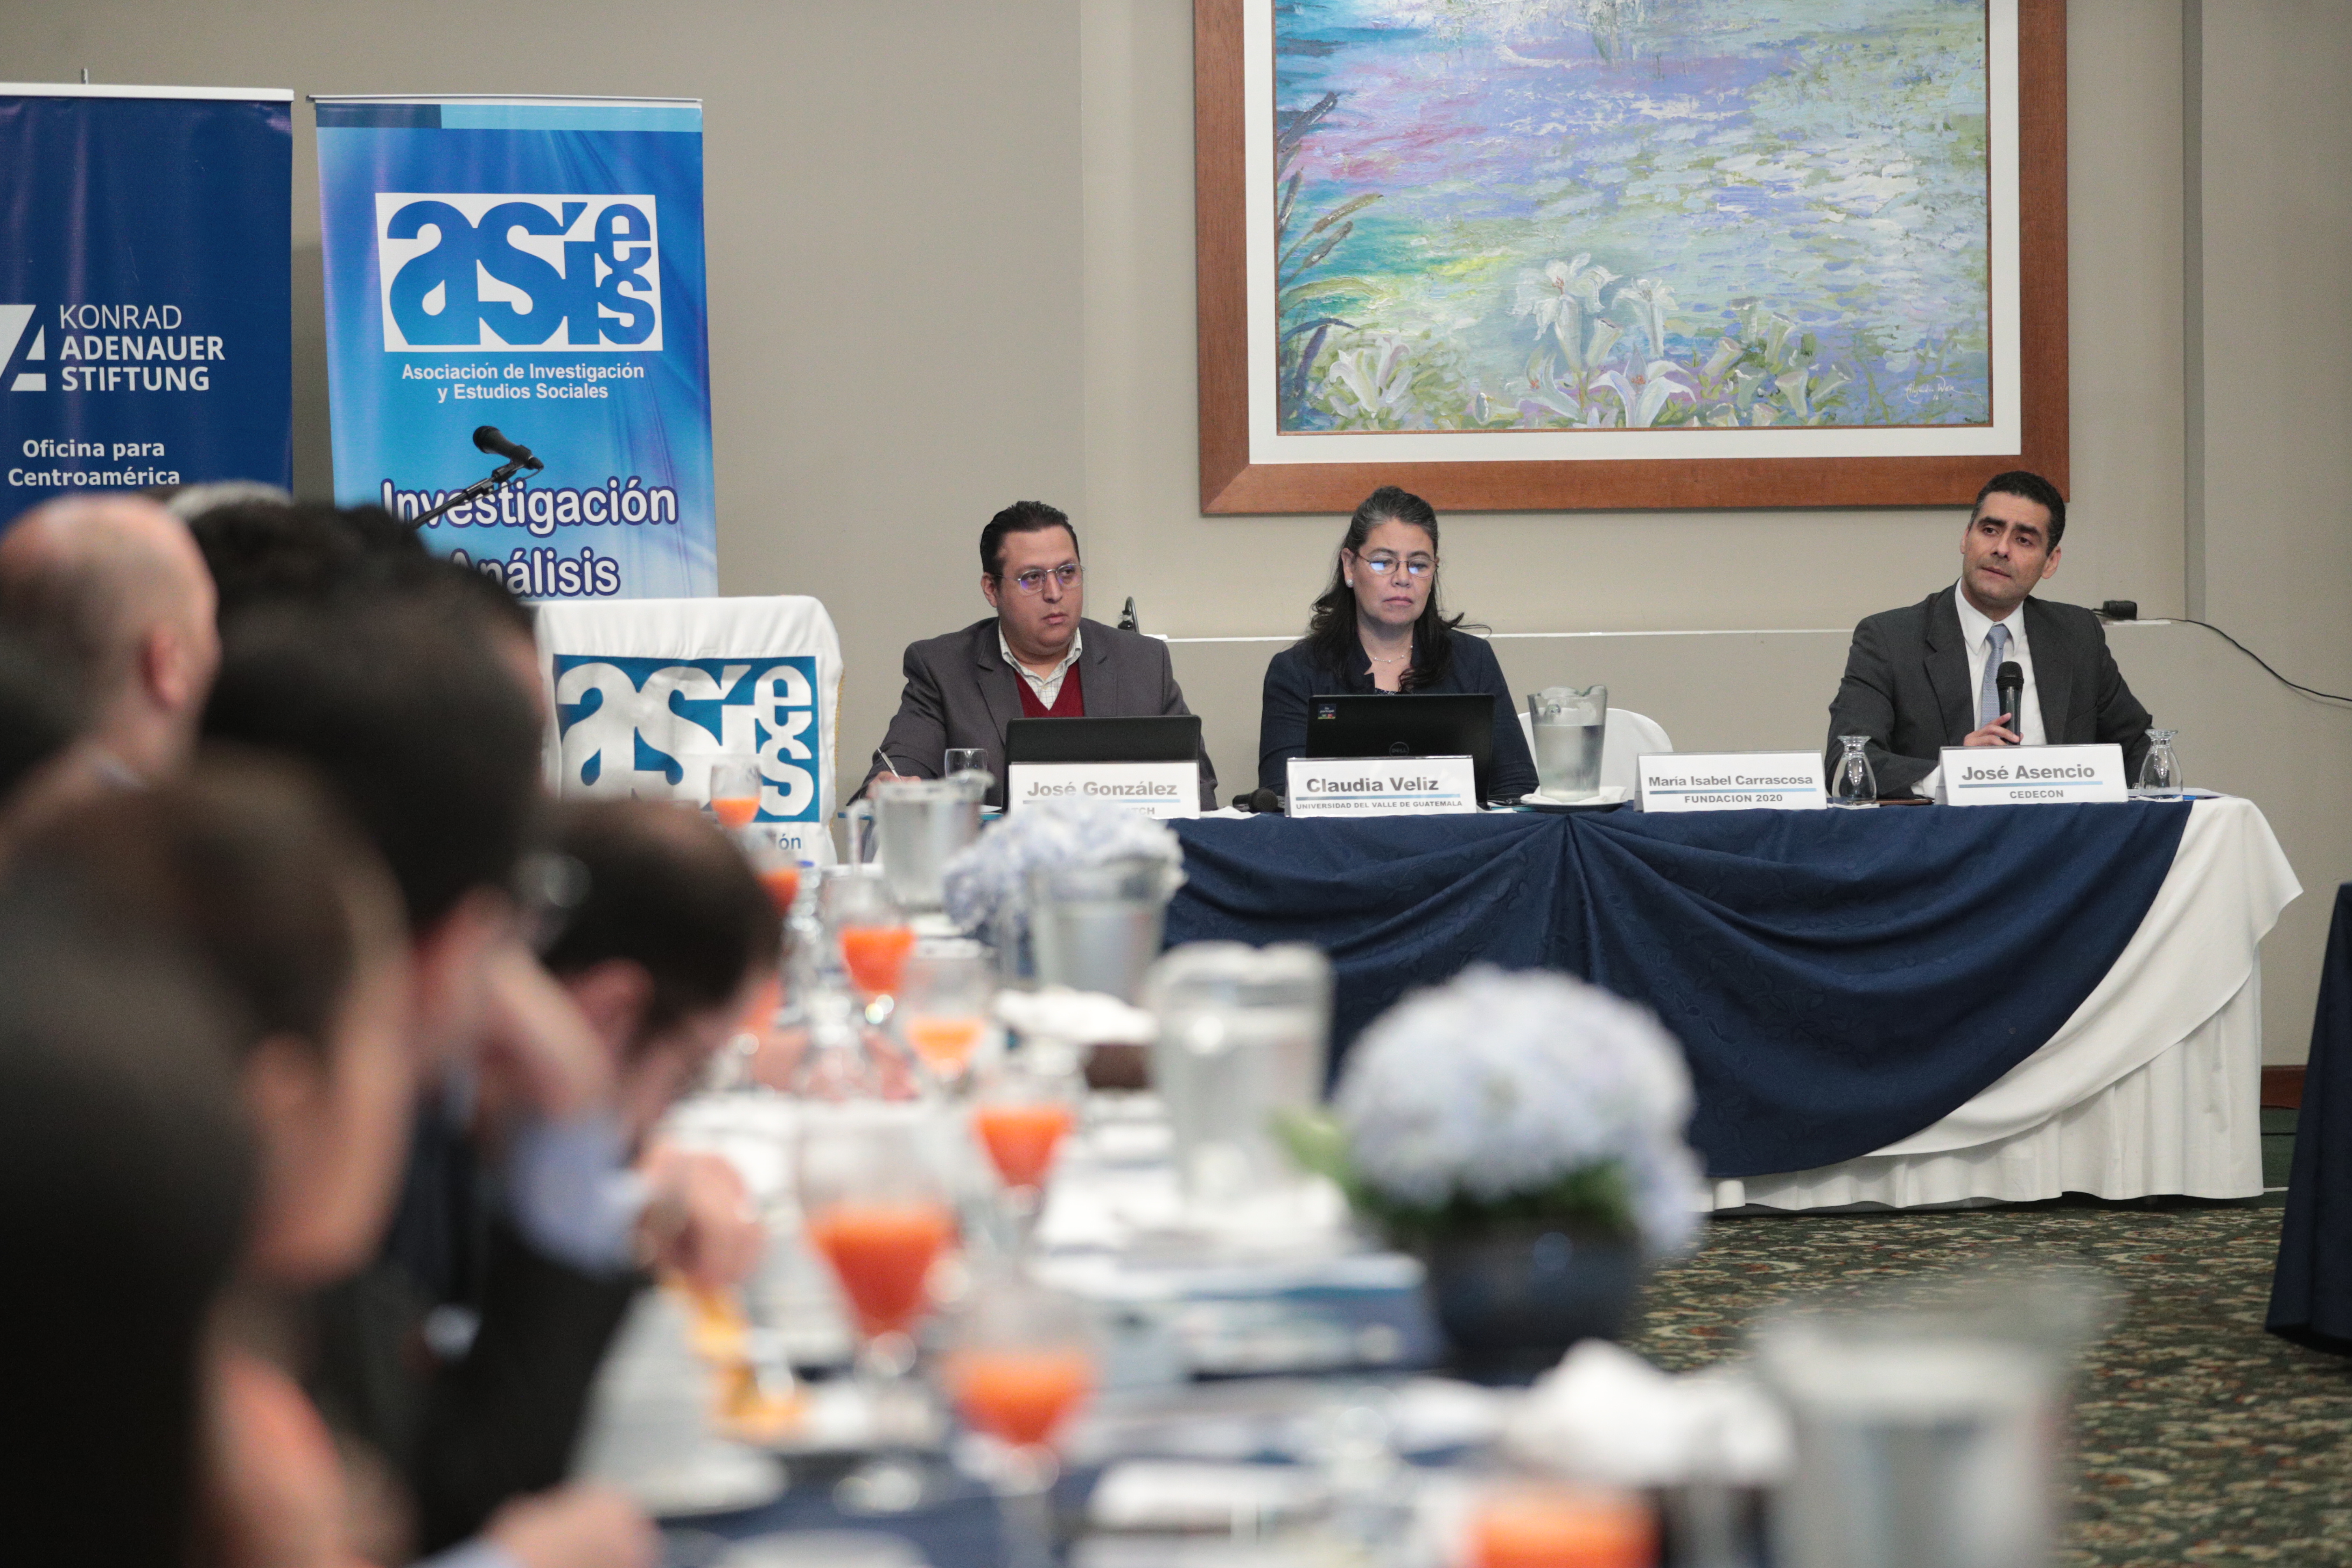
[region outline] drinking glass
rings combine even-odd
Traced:
[[[2150,745],[2140,767],[2137,783],[2139,791],[2148,796],[2165,798],[2178,796],[2185,787],[2181,768],[2171,744],[2179,732],[2173,730],[2151,729],[2147,731]]]
[[[1045,1188],[1061,1145],[1077,1121],[1078,1081],[1069,1073],[1048,1070],[1024,1056],[1005,1058],[980,1079],[971,1112],[971,1128],[1002,1183],[1002,1206],[1013,1251],[1024,1250],[1042,1208]]]
[[[1499,1489],[1478,1501],[1471,1517],[1467,1560],[1472,1568],[1560,1568],[1570,1564],[1630,1568],[1656,1563],[1657,1527],[1648,1507],[1638,1496],[1590,1487],[1524,1482]]]
[[[1865,752],[1869,737],[1863,735],[1843,735],[1838,738],[1844,751],[1837,760],[1830,791],[1830,805],[1842,807],[1874,806],[1878,798],[1874,773]]]
[[[1274,1142],[1272,1129],[1279,1112],[1311,1110],[1323,1094],[1333,984],[1330,963],[1319,950],[1303,943],[1278,943],[1258,950],[1238,942],[1198,942],[1174,948],[1155,963],[1145,986],[1146,1005],[1160,1022],[1152,1054],[1152,1082],[1167,1106],[1180,1181],[1188,1201],[1211,1205],[1234,1203],[1276,1188],[1290,1179],[1290,1166]]]
[[[1598,794],[1606,724],[1607,688],[1597,685],[1583,689],[1555,687],[1527,696],[1540,795],[1563,801],[1589,801]]]
[[[1049,1496],[1059,1469],[1055,1436],[1096,1385],[1097,1355],[1088,1317],[1080,1303],[1019,1276],[1010,1275],[980,1281],[951,1325],[942,1370],[949,1393],[968,1426],[990,1440],[991,1484],[997,1496],[1008,1568],[1048,1568],[1053,1561],[1054,1533]]]
[[[913,913],[937,912],[943,905],[943,874],[948,862],[979,836],[984,784],[968,774],[944,780],[877,781],[871,790],[873,819],[883,875],[899,905]]]
[[[730,756],[713,763],[709,767],[709,799],[713,815],[729,830],[740,830],[750,826],[758,814],[761,791],[761,781],[755,757]]]
[[[970,773],[984,773],[986,769],[986,752],[980,748],[948,748],[944,753],[944,775],[950,778]]]
[[[916,937],[907,916],[878,873],[862,868],[827,879],[824,888],[827,920],[838,946],[847,975],[866,1001],[867,1020],[877,1025],[888,1020]]]
[[[928,1489],[922,1468],[911,1459],[909,1434],[927,1424],[928,1408],[910,1375],[918,1354],[912,1333],[930,1309],[928,1276],[957,1232],[947,1184],[934,1160],[937,1128],[917,1109],[868,1105],[833,1106],[803,1121],[795,1155],[799,1196],[811,1244],[831,1267],[851,1310],[857,1333],[856,1373],[865,1389],[877,1436],[877,1457],[842,1479],[835,1499],[850,1511],[893,1512],[919,1506]]]
[[[896,998],[898,1031],[915,1058],[943,1088],[954,1089],[966,1081],[976,1057],[992,1035],[992,1007],[996,980],[993,958],[981,943],[962,939],[936,939],[919,942],[907,961]]]
[[[751,868],[770,897],[780,919],[792,920],[802,886],[802,864],[795,852],[778,844],[772,834],[755,826],[743,828],[736,838]]]

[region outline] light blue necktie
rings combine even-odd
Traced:
[[[1992,723],[2002,712],[1997,689],[1997,678],[2000,666],[2004,661],[2011,635],[2005,626],[1996,624],[1990,628],[1988,655],[1984,666],[1980,689],[1979,727]],[[2021,733],[2021,719],[2012,722],[2012,731]]]

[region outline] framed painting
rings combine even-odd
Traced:
[[[1964,505],[1992,473],[2022,466],[2068,486],[2064,0],[1195,0],[1201,505],[1207,513],[1346,512],[1380,483],[1399,483],[1453,510]]]

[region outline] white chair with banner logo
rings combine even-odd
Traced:
[[[756,758],[762,786],[758,825],[774,832],[779,846],[817,864],[831,863],[837,707],[843,668],[836,630],[820,600],[802,596],[550,601],[536,605],[541,667],[552,716],[546,750],[549,784],[558,794],[707,801],[712,763]]]
[[[1612,707],[1607,710],[1599,783],[1604,789],[1622,788],[1631,795],[1638,787],[1638,757],[1646,753],[1670,753],[1675,750],[1667,732],[1653,719],[1634,711]],[[1517,715],[1531,755],[1535,745],[1531,716],[1523,708]]]

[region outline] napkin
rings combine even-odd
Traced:
[[[1612,1342],[1590,1339],[1576,1345],[1555,1369],[1542,1375],[1505,1425],[1504,1445],[1511,1454],[1529,1463],[1575,1478],[1628,1487],[1672,1486],[1696,1480],[1735,1485],[1766,1485],[1785,1474],[1792,1455],[1791,1436],[1780,1410],[1741,1367],[1723,1367],[1675,1377]]]

